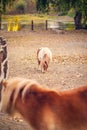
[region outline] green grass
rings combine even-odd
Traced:
[[[75,29],[74,24],[70,23],[68,23],[64,26],[66,26],[65,29],[66,30],[74,30]]]
[[[18,18],[22,21],[26,21],[24,20],[28,21],[27,20],[29,21],[34,20],[35,21],[42,20],[55,19],[56,19],[56,16],[51,16],[43,14],[27,14],[23,15],[4,15],[2,16],[2,20],[3,22],[7,22],[11,19],[13,19],[17,17]]]

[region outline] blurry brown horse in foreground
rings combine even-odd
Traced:
[[[33,80],[21,78],[13,78],[2,82],[4,83],[3,84],[3,87],[1,93],[1,98],[0,109],[2,112],[6,112],[10,114],[15,113],[13,112],[18,111],[25,119],[34,129],[35,130],[87,130],[87,86],[83,87],[81,87],[71,90],[58,92],[47,88],[47,89],[42,87],[40,84]]]

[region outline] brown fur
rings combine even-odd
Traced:
[[[0,107],[1,111],[9,112],[13,112],[13,110],[17,110],[28,122],[35,130],[87,130],[87,86],[77,88],[72,90],[60,91],[58,92],[50,89],[42,88],[40,84],[33,80],[26,79],[20,78],[14,78],[3,82],[3,86],[1,98],[1,103]]]
[[[40,47],[37,51],[37,55],[38,67],[40,64],[40,60],[38,59],[38,55],[41,49]]]

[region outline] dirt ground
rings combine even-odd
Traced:
[[[70,89],[81,86],[86,85],[87,85],[87,30],[69,31],[64,31],[64,32],[52,30],[44,31],[37,30],[35,31],[29,31],[28,29],[26,30],[22,30],[18,32],[14,32],[0,31],[0,35],[6,38],[8,46],[8,60],[9,70],[8,77],[14,77],[16,76],[35,79],[41,84],[45,87],[47,86],[50,88],[59,90],[63,91],[65,89]],[[53,56],[53,60],[51,64],[49,66],[48,72],[44,73],[38,71],[37,66],[37,60],[36,56],[37,50],[39,47],[43,47],[44,46],[48,47],[51,49]]]

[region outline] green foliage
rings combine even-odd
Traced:
[[[74,17],[75,15],[75,10],[76,9],[72,8],[68,11],[68,14],[67,15],[71,17]]]
[[[55,7],[56,7],[58,12],[68,12],[68,15],[74,17],[75,13],[76,11],[77,13],[77,11],[82,13],[82,17],[83,21],[81,21],[85,24],[83,25],[86,25],[87,19],[87,0],[58,0],[54,1],[56,0],[51,0],[51,2],[54,6]]]
[[[2,14],[6,12],[6,7],[10,4],[11,6],[14,0],[0,0],[0,30],[1,28],[2,16]]]
[[[36,7],[38,12],[42,12],[43,13],[48,12],[49,5],[49,1],[47,0],[37,0]]]
[[[87,0],[84,0],[82,6],[81,11],[82,9],[83,20],[83,24],[85,27],[87,20]]]
[[[24,13],[25,12],[26,2],[23,0],[18,0],[20,1],[16,2],[15,7],[16,11],[18,11],[18,13]]]
[[[15,0],[0,0],[0,4],[4,14],[5,11],[6,13],[6,8],[9,4],[11,6]]]

